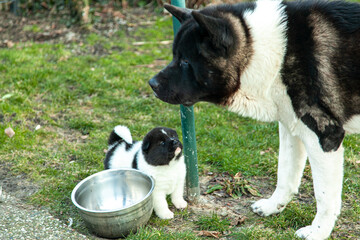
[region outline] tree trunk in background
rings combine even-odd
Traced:
[[[89,4],[89,0],[71,0],[72,4],[71,11],[73,16],[77,18],[80,22],[85,24],[90,23],[89,10],[90,9]]]

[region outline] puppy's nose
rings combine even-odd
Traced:
[[[157,89],[159,87],[159,83],[158,82],[155,78],[151,78],[153,79],[149,80],[149,84],[153,90]]]

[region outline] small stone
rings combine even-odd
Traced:
[[[5,129],[5,133],[8,137],[12,138],[15,134],[14,130],[10,127],[9,127]]]
[[[4,198],[2,192],[2,187],[0,184],[0,203],[4,202]]]

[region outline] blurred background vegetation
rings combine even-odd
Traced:
[[[74,22],[81,23],[90,23],[95,12],[94,9],[101,7],[106,11],[110,9],[126,9],[130,7],[137,7],[152,8],[161,7],[166,2],[170,3],[170,0],[0,0],[0,11],[10,11],[17,15],[28,16],[38,14],[43,14],[68,13],[74,20]],[[187,0],[186,4],[188,8],[196,8],[215,1],[209,0]]]

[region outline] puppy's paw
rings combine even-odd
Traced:
[[[285,207],[285,205],[281,204],[279,204],[269,199],[261,199],[253,204],[251,207],[253,212],[257,213],[258,215],[266,217],[267,216],[274,214],[280,213]]]
[[[184,200],[180,198],[181,199],[177,199],[172,201],[174,205],[177,209],[183,209],[187,207],[187,202]]]
[[[160,211],[155,211],[156,215],[161,219],[170,219],[174,218],[174,213],[172,212],[168,209],[164,209]]]

